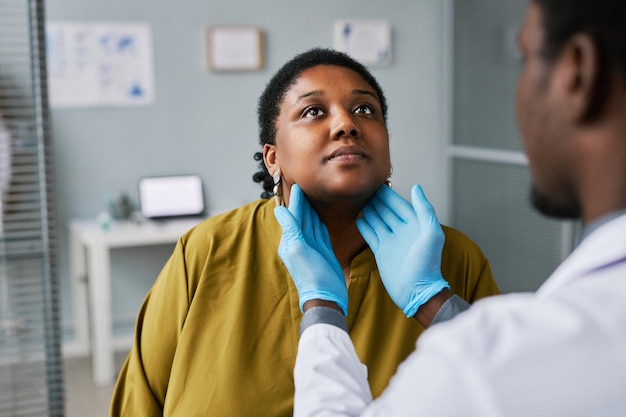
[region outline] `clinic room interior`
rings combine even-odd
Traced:
[[[388,123],[394,190],[409,199],[411,186],[421,183],[441,222],[459,229],[478,244],[489,260],[501,292],[532,291],[542,283],[518,279],[520,269],[529,277],[546,277],[571,250],[579,226],[573,223],[546,219],[532,211],[528,199],[529,173],[516,128],[513,99],[519,63],[515,41],[526,2],[518,0],[387,0],[321,0],[314,2],[234,0],[229,1],[49,0],[42,1],[46,32],[49,138],[52,226],[56,230],[52,264],[63,370],[66,416],[105,416],[117,371],[132,342],[133,327],[140,304],[170,254],[179,235],[202,219],[260,199],[262,188],[251,179],[259,164],[252,156],[260,150],[256,109],[258,98],[274,71],[296,54],[314,47],[337,48],[361,60],[380,82],[389,103]],[[179,180],[192,207],[183,204],[166,220],[146,212],[148,204],[167,204],[167,198],[139,201],[152,191],[140,188],[145,179],[160,179],[163,194],[171,177]],[[76,63],[80,61],[107,66],[97,74]],[[201,211],[195,204],[200,189]],[[120,83],[131,89],[115,90]]]

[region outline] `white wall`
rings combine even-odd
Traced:
[[[145,175],[197,173],[203,177],[209,207],[218,210],[231,208],[258,198],[262,188],[250,179],[258,165],[251,157],[259,149],[255,111],[257,98],[274,71],[295,54],[315,46],[332,47],[333,21],[343,18],[384,19],[391,23],[393,30],[393,61],[390,67],[372,68],[388,98],[394,188],[407,197],[412,184],[420,182],[443,219],[447,217],[443,206],[446,195],[443,164],[444,134],[442,127],[443,42],[442,38],[444,3],[440,0],[320,0],[313,2],[278,0],[261,2],[254,0],[207,1],[185,0],[111,0],[104,2],[89,0],[49,0],[46,6],[47,20],[123,22],[141,21],[149,23],[153,29],[157,99],[153,106],[136,108],[53,109],[52,117],[55,152],[60,229],[63,320],[67,338],[71,338],[71,298],[68,272],[67,221],[75,217],[92,217],[105,209],[105,195],[126,190],[135,201],[137,180]],[[250,24],[265,29],[266,65],[261,71],[249,73],[209,73],[204,63],[204,31],[209,24]],[[113,256],[114,311],[131,317],[172,248],[165,246],[153,251],[116,251]]]

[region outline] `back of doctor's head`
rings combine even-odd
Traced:
[[[545,58],[549,63],[558,57],[564,45],[576,34],[585,33],[591,37],[599,51],[599,61],[601,69],[620,75],[626,80],[626,0],[530,0],[539,5],[543,16],[543,26],[545,33],[543,53]]]
[[[323,48],[315,48],[297,55],[282,66],[273,76],[268,83],[259,99],[257,109],[260,146],[275,143],[276,130],[275,126],[283,99],[290,88],[296,81],[302,72],[320,65],[332,65],[351,69],[360,75],[374,90],[378,96],[385,121],[387,116],[387,103],[383,91],[378,82],[366,67],[346,54],[335,50]],[[261,195],[262,198],[270,198],[272,194],[273,182],[264,164],[262,152],[257,152],[254,156],[255,160],[260,161],[259,167],[260,171],[253,175],[253,180],[262,184],[264,191]]]
[[[544,38],[542,52],[544,60],[551,65],[560,55],[565,45],[572,40],[575,35],[585,34],[591,39],[596,47],[598,70],[595,82],[591,106],[587,118],[592,119],[601,112],[607,102],[610,92],[611,79],[616,76],[626,82],[626,0],[530,0],[540,7],[543,22]]]

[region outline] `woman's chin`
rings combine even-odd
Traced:
[[[371,184],[367,186],[363,185],[356,186],[352,185],[343,187],[338,187],[326,188],[322,190],[318,189],[309,193],[305,190],[305,194],[309,199],[330,204],[331,203],[343,203],[347,202],[364,205],[377,191],[381,184]]]

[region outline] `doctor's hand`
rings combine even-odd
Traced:
[[[420,186],[414,186],[412,190],[412,205],[387,186],[382,185],[362,211],[363,217],[357,220],[358,229],[374,253],[384,286],[392,299],[408,318],[414,317],[418,308],[444,289],[450,287],[441,274],[441,259],[445,236],[433,208],[426,198]]]
[[[282,234],[278,250],[279,255],[289,272],[296,286],[300,301],[300,307],[303,312],[304,303],[311,300],[323,300],[335,302],[343,311],[343,315],[347,317],[348,301],[347,289],[342,269],[333,252],[327,228],[321,221],[298,185],[293,185],[290,194],[289,208],[278,206],[274,209],[274,214],[282,229]]]

